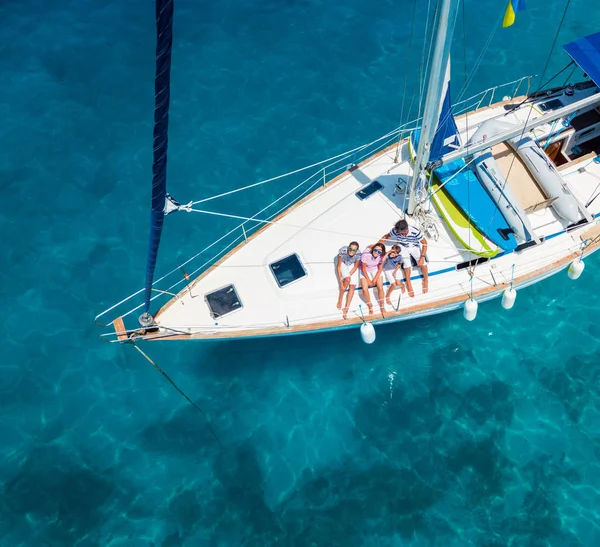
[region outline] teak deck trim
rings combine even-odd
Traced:
[[[147,337],[146,340],[194,340],[244,338],[250,338],[259,336],[280,335],[327,330],[342,328],[362,323],[360,317],[350,319],[341,319],[288,327],[284,326],[256,329],[231,330],[222,332],[202,333],[194,333],[187,335],[175,334],[177,335],[163,334]],[[385,317],[368,316],[374,324],[394,323],[389,320],[403,316],[462,303],[469,295],[466,291],[463,295],[457,295],[425,304],[415,305],[398,312],[387,311]],[[560,259],[539,269],[516,278],[513,282],[513,286],[517,286],[533,278],[541,276],[549,272],[562,269],[569,263],[580,256],[580,251],[572,252]],[[503,282],[493,286],[486,287],[473,292],[473,298],[477,298],[490,295],[499,296],[504,289],[510,286],[510,282]],[[593,241],[586,249],[586,254],[597,250],[600,245],[600,238],[591,240]],[[591,232],[598,228],[600,232],[600,224],[587,232]],[[586,234],[581,234],[582,238]]]
[[[566,163],[556,167],[557,171],[563,171],[578,164],[591,159],[595,158],[597,154],[594,152],[590,152],[586,154]]]
[[[125,328],[124,321],[122,317],[117,317],[113,322],[114,329],[116,334],[119,341],[125,341],[129,338]]]

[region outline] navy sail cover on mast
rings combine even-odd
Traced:
[[[445,79],[442,97],[438,106],[437,123],[436,130],[430,147],[429,162],[434,162],[450,152],[455,150],[460,145],[457,126],[453,115],[451,102],[450,89],[450,62],[448,62],[445,74]],[[421,131],[419,128],[412,132],[411,138],[414,149],[418,147]]]
[[[432,142],[429,160],[431,162],[436,161],[446,154],[456,149],[459,145],[458,138],[458,129],[452,111],[450,92],[450,61],[446,68],[443,98],[440,105],[440,111],[437,128]]]
[[[146,314],[149,311],[153,280],[165,213],[167,156],[168,140],[168,117],[170,101],[170,79],[172,40],[173,0],[156,0],[156,27],[157,33],[156,56],[154,129],[153,150],[153,169],[150,234],[146,273],[144,310]]]

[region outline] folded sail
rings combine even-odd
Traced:
[[[153,169],[151,215],[149,247],[147,260],[144,311],[146,316],[149,310],[154,273],[165,215],[167,154],[168,140],[168,118],[170,99],[170,80],[173,12],[173,0],[156,0],[156,23],[157,33],[155,87],[154,133],[153,150]]]
[[[459,144],[457,126],[452,111],[450,92],[450,61],[448,61],[445,74],[444,90],[439,107],[438,124],[431,147],[429,161],[432,162],[437,160],[447,153],[456,149]]]

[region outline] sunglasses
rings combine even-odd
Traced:
[[[381,250],[377,249],[373,249],[372,252],[374,254],[381,254],[382,252]]]
[[[348,250],[349,253],[355,253],[359,250],[358,249],[350,247]]]

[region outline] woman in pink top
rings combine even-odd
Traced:
[[[361,257],[361,285],[364,297],[369,310],[369,314],[373,314],[373,308],[370,297],[369,290],[370,287],[377,287],[378,301],[382,315],[385,317],[383,281],[382,273],[383,267],[383,258],[386,252],[385,247],[382,243],[377,243],[363,250]]]

